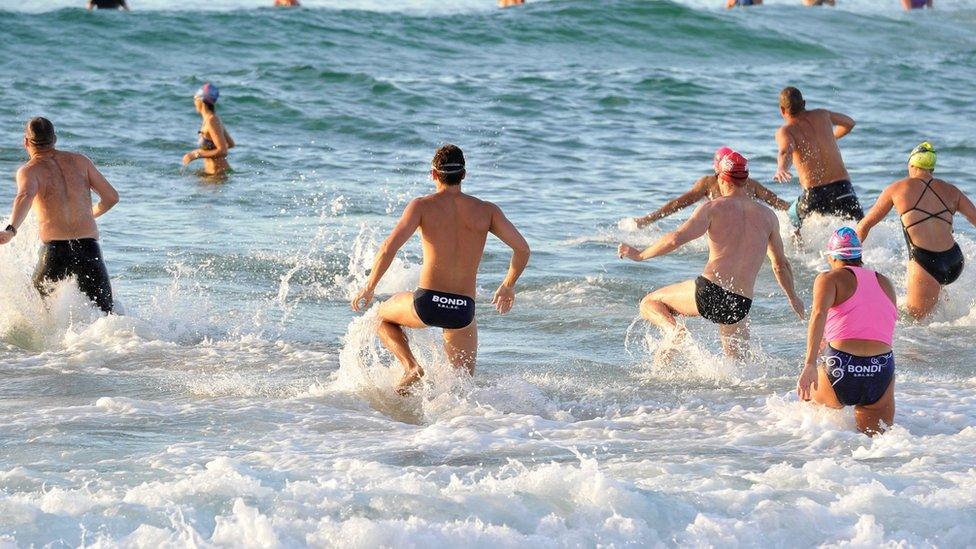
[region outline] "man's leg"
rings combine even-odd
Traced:
[[[114,306],[113,295],[110,278],[97,243],[83,243],[84,247],[77,258],[76,273],[79,288],[84,295],[104,312],[108,314],[112,314]]]
[[[473,375],[476,363],[478,343],[478,333],[477,322],[475,319],[470,325],[464,328],[456,330],[443,330],[444,347],[448,358],[454,368],[458,369],[465,368],[469,374]]]
[[[916,320],[920,320],[927,316],[937,305],[942,288],[938,281],[930,275],[914,260],[909,260],[907,274],[908,289],[905,304],[908,311]]]
[[[49,296],[55,284],[69,277],[69,271],[68,267],[70,260],[62,249],[49,245],[44,245],[41,250],[39,259],[32,277],[32,281],[35,288],[43,299]]]
[[[699,316],[695,297],[696,285],[694,279],[661,288],[652,292],[643,298],[640,305],[641,316],[662,329],[668,329],[676,327],[675,314],[683,316]]]
[[[408,340],[401,327],[416,328],[422,328],[427,327],[417,315],[413,303],[413,294],[409,292],[401,292],[393,296],[381,305],[378,312],[381,321],[378,330],[379,337],[388,350],[403,364],[405,371],[396,388],[397,393],[403,395],[408,393],[408,388],[422,377],[423,371],[409,347]]]
[[[721,324],[719,326],[720,335],[724,352],[728,356],[736,359],[740,359],[744,358],[749,349],[750,332],[748,323],[749,318],[748,316],[740,322],[731,325]]]

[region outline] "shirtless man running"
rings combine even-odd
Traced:
[[[721,161],[719,179],[723,197],[702,204],[680,228],[664,236],[643,252],[624,243],[618,247],[618,257],[641,261],[664,255],[707,233],[709,248],[709,258],[701,277],[656,290],[645,297],[640,306],[642,316],[663,330],[676,329],[675,315],[700,316],[718,324],[725,354],[734,357],[742,357],[747,349],[748,333],[747,317],[751,308],[755,282],[765,256],[769,257],[777,281],[786,293],[793,309],[799,317],[803,317],[803,305],[794,288],[792,269],[785,255],[777,218],[773,211],[749,198],[745,186],[748,176],[747,160],[738,153],[732,152]]]
[[[836,216],[858,221],[864,217],[863,211],[850,181],[837,141],[849,133],[855,127],[855,121],[849,116],[823,109],[807,110],[801,91],[793,87],[782,89],[780,96],[780,111],[786,123],[775,133],[778,146],[778,168],[774,179],[782,183],[789,183],[793,177],[790,171],[791,164],[795,163],[803,191],[798,199],[796,213],[800,222],[812,213]]]
[[[682,195],[665,203],[661,208],[642,217],[634,219],[638,228],[642,228],[663,218],[671,215],[703,199],[714,199],[722,196],[719,184],[719,164],[724,157],[734,151],[728,147],[721,147],[715,151],[713,162],[714,174],[703,176],[695,183],[691,189]],[[774,193],[750,177],[745,184],[746,196],[765,202],[775,209],[787,210],[790,204],[780,198]]]
[[[33,205],[37,215],[40,237],[42,242],[41,257],[33,277],[35,287],[44,297],[49,293],[53,284],[75,276],[80,290],[105,313],[113,312],[113,297],[109,276],[98,244],[99,232],[95,220],[118,203],[118,193],[97,169],[89,159],[81,154],[55,150],[56,136],[53,124],[45,118],[37,117],[28,122],[25,133],[24,146],[31,159],[17,171],[16,179],[18,191],[14,201],[9,224],[0,235],[0,244],[5,244],[14,238]],[[99,203],[93,205],[91,194],[92,190],[100,197]]]
[[[432,164],[431,176],[436,186],[436,193],[412,200],[407,206],[399,222],[379,250],[366,285],[352,300],[352,310],[359,312],[367,308],[373,299],[375,289],[400,249],[419,228],[423,246],[423,263],[419,287],[416,291],[397,293],[379,307],[380,324],[378,334],[384,344],[404,365],[405,371],[396,391],[403,396],[425,373],[411,351],[403,328],[442,327],[445,351],[453,367],[473,372],[475,367],[478,338],[475,308],[476,279],[488,233],[493,234],[514,250],[507,275],[491,300],[500,314],[506,314],[514,304],[516,283],[528,263],[530,252],[527,242],[498,206],[463,193],[460,185],[466,175],[465,160],[461,149],[454,145],[445,145],[436,152]]]

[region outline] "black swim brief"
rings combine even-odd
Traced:
[[[696,291],[695,295],[696,303],[699,313],[702,317],[714,323],[729,325],[738,323],[746,317],[751,309],[752,299],[728,291],[701,275],[696,280]]]
[[[423,323],[429,326],[455,330],[464,328],[471,324],[475,317],[475,302],[472,298],[462,295],[418,288],[414,293],[414,307],[417,314]]]
[[[856,356],[840,351],[828,345],[821,359],[825,372],[833,387],[839,402],[845,406],[874,404],[880,400],[887,390],[894,377],[895,363],[893,352],[869,357]]]
[[[932,252],[909,244],[909,256],[941,285],[948,285],[956,281],[963,271],[965,264],[965,259],[958,243],[948,250],[940,252]]]
[[[113,295],[110,281],[97,240],[87,238],[75,240],[51,241],[44,244],[41,249],[40,258],[33,276],[33,284],[43,297],[50,293],[52,285],[75,276],[80,290],[105,313],[113,312]]]
[[[847,180],[841,180],[829,184],[804,190],[798,201],[797,213],[801,221],[806,217],[814,213],[845,218],[859,222],[864,216],[863,211],[851,182]]]

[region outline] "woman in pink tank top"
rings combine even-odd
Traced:
[[[814,285],[814,294],[808,328],[806,360],[797,385],[798,394],[801,399],[832,408],[855,407],[855,419],[859,430],[869,435],[878,434],[893,423],[895,409],[894,394],[895,361],[891,346],[897,317],[896,299],[892,283],[884,276],[863,267],[861,244],[853,228],[843,227],[834,232],[828,244],[826,254],[831,270],[818,276]]]

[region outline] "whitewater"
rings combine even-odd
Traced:
[[[121,204],[100,220],[105,258],[125,316],[98,316],[69,281],[44,304],[29,284],[40,244],[33,218],[0,253],[0,547],[970,547],[976,544],[976,279],[973,261],[927,322],[899,322],[894,346],[898,361],[896,426],[873,440],[856,432],[851,413],[801,404],[793,392],[804,349],[805,324],[796,319],[767,267],[760,275],[753,312],[753,354],[745,363],[725,359],[713,326],[694,318],[674,364],[655,363],[655,351],[672,343],[638,319],[637,303],[652,288],[698,276],[707,254],[703,241],[642,265],[616,259],[617,242],[646,246],[681,222],[687,211],[640,231],[630,219],[656,208],[708,172],[714,148],[728,144],[750,157],[753,176],[790,201],[799,187],[773,184],[779,89],[800,86],[810,104],[849,113],[859,124],[840,146],[864,205],[904,172],[908,151],[927,138],[939,149],[939,175],[975,195],[976,147],[970,113],[976,81],[976,0],[938,0],[932,12],[905,14],[894,0],[841,0],[838,9],[806,10],[787,0],[769,0],[764,8],[727,11],[707,0],[549,0],[498,11],[492,1],[305,0],[302,10],[271,10],[261,1],[130,0],[132,13],[88,13],[73,0],[0,1],[0,216],[12,201],[25,120],[39,114],[53,119],[63,148],[88,154],[120,192]],[[489,304],[509,260],[507,247],[490,239],[479,282],[480,363],[473,378],[450,371],[435,332],[410,332],[411,343],[429,374],[418,395],[402,399],[391,392],[402,371],[372,335],[376,309],[354,316],[347,303],[366,278],[373,256],[409,199],[432,189],[427,170],[436,147],[457,142],[469,158],[466,191],[501,205],[535,251],[512,313],[501,318]],[[228,158],[235,171],[219,185],[181,169],[180,157],[194,146],[199,123],[191,95],[206,80],[221,87],[219,113],[238,145]],[[813,278],[826,266],[817,254],[838,220],[818,219],[804,226],[803,245],[787,244],[801,297],[809,304]],[[904,297],[905,243],[893,216],[872,231],[865,262],[890,276]],[[399,256],[377,294],[414,289],[419,278],[420,246],[415,238]],[[957,217],[955,234],[967,258],[976,258],[976,230]]]

